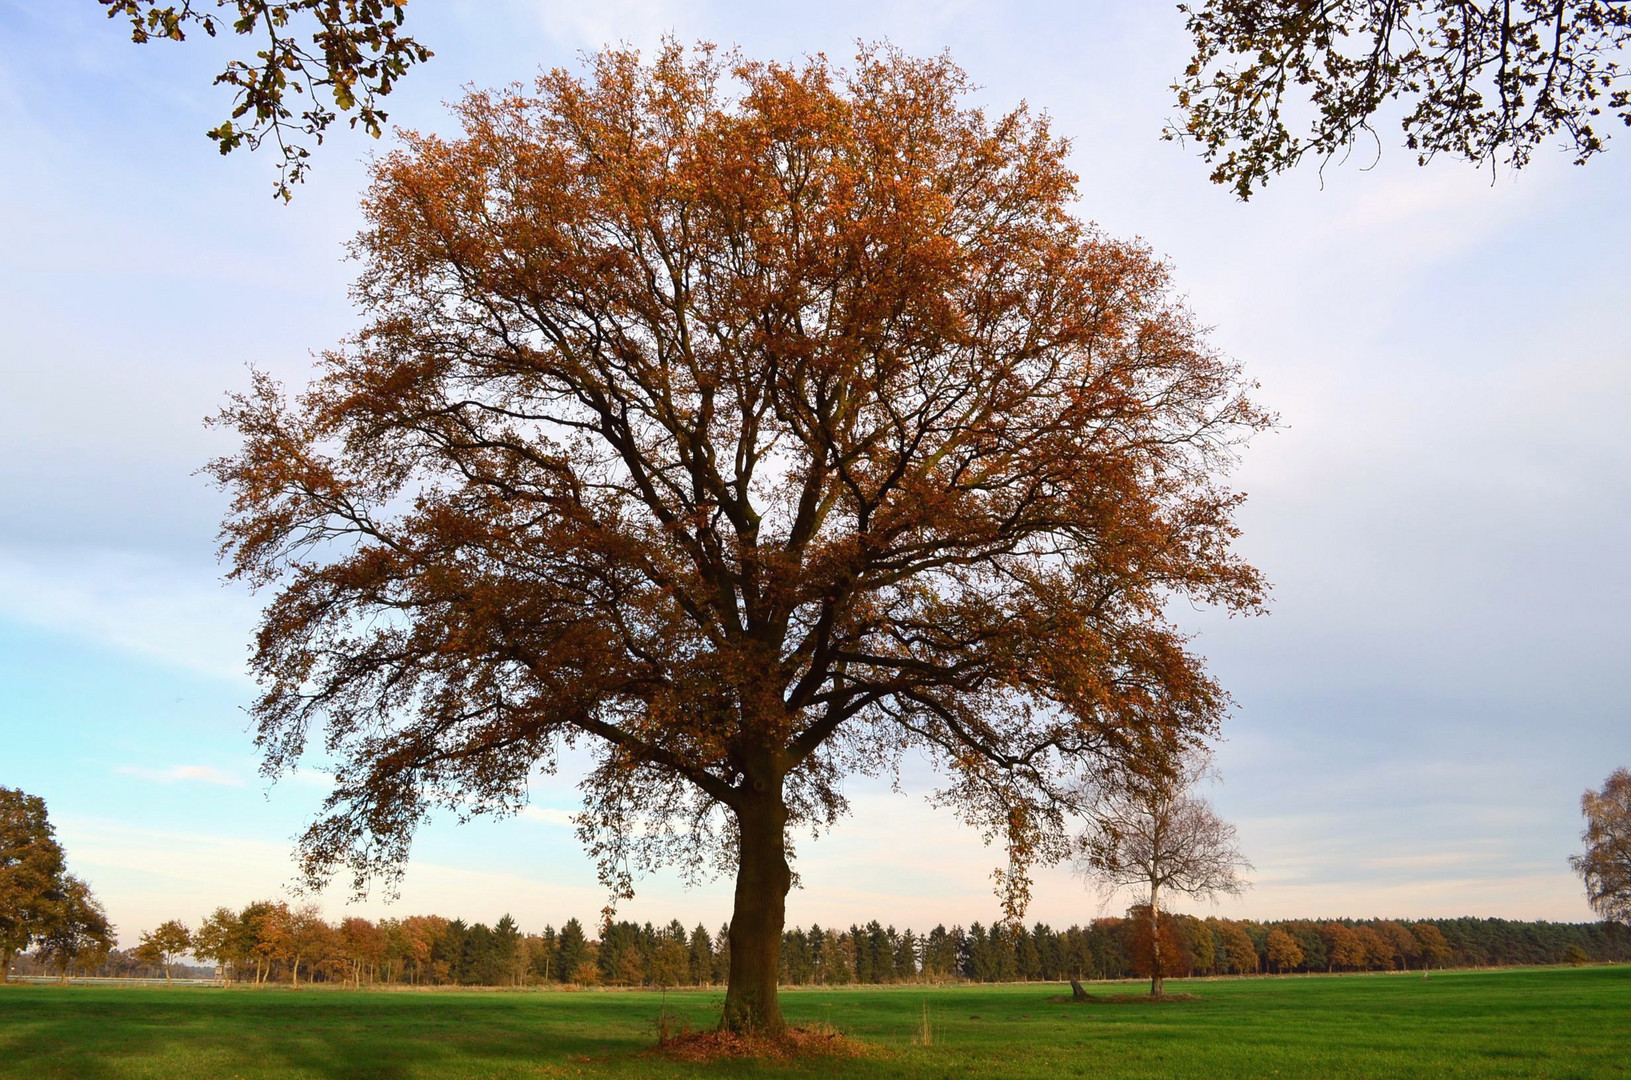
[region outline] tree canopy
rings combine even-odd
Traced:
[[[244,441],[212,470],[235,500],[223,532],[234,575],[279,590],[265,609],[253,663],[266,688],[254,712],[268,771],[294,769],[318,724],[337,779],[323,815],[301,842],[313,878],[346,864],[359,884],[400,864],[416,824],[434,804],[509,813],[565,744],[599,747],[578,825],[612,888],[627,895],[632,873],[660,863],[737,870],[730,987],[748,986],[754,1019],[773,1025],[775,954],[788,886],[787,828],[824,829],[844,811],[843,777],[890,772],[906,752],[926,754],[949,778],[939,797],[1007,848],[1000,881],[1011,912],[1024,908],[1030,864],[1065,856],[1077,783],[1100,766],[1177,752],[1214,732],[1227,700],[1164,612],[1174,597],[1252,612],[1262,582],[1231,550],[1238,495],[1218,483],[1239,441],[1268,422],[1171,292],[1166,269],[1138,245],[1110,240],[1073,218],[1066,145],[1023,108],[994,119],[960,104],[968,80],[951,62],[870,50],[846,73],[818,58],[790,68],[669,45],[649,63],[627,50],[594,56],[588,78],[556,70],[534,88],[470,94],[458,107],[460,138],[412,135],[375,165],[356,251],[367,326],[292,403],[264,376],[219,415]]]

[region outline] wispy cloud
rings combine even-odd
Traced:
[[[161,783],[186,782],[197,782],[229,787],[241,787],[245,784],[241,778],[219,769],[200,765],[178,765],[167,768],[153,768],[130,765],[122,765],[115,768],[115,772]]]
[[[594,5],[565,3],[560,0],[531,0],[523,7],[531,9],[538,24],[549,37],[562,44],[591,49],[628,42],[651,48],[655,46],[659,36],[681,26],[694,26],[698,21],[698,12],[681,0],[614,0]]]
[[[213,567],[183,566],[170,560],[114,550],[85,549],[48,552],[35,549],[0,548],[0,615],[209,675],[230,679],[246,679],[246,648],[255,619],[254,601],[243,593],[225,589],[218,582]]]
[[[572,812],[553,808],[532,806],[530,805],[523,809],[520,816],[529,819],[543,822],[554,825],[575,825],[574,817]]]

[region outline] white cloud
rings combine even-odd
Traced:
[[[115,772],[163,783],[190,781],[229,787],[244,787],[244,781],[237,776],[219,769],[200,765],[180,765],[159,769],[128,765],[123,765],[115,767]]]
[[[521,811],[521,817],[554,825],[561,825],[570,826],[575,825],[573,812],[554,808],[533,806],[529,805]]]

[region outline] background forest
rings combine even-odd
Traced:
[[[729,965],[727,928],[616,921],[594,940],[579,919],[525,933],[508,914],[492,926],[428,914],[372,921],[358,916],[331,924],[309,908],[292,908],[283,902],[255,902],[236,912],[221,908],[187,937],[194,952],[209,967],[190,969],[172,964],[172,973],[250,983],[324,983],[350,985],[577,986],[681,987],[723,984]],[[1253,921],[1162,913],[1164,967],[1174,977],[1309,972],[1385,971],[1631,960],[1631,933],[1617,923],[1563,923],[1471,917],[1412,921],[1346,919]],[[1042,922],[1013,932],[999,922],[935,927],[923,933],[870,921],[863,925],[794,927],[783,936],[781,978],[784,985],[1060,981],[1068,978],[1113,979],[1148,976],[1150,947],[1144,914],[1137,906],[1124,917],[1102,917],[1058,930]],[[165,958],[139,947],[86,958],[62,968],[36,953],[18,958],[17,974],[160,978]]]

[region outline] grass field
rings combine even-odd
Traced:
[[[1607,1080],[1631,1077],[1631,966],[1391,976],[1293,977],[1170,983],[1170,992],[1196,994],[1199,1000],[1168,1004],[1072,1004],[1048,1000],[1063,988],[1047,985],[787,990],[782,1002],[791,1023],[825,1022],[871,1045],[873,1051],[859,1059],[809,1059],[785,1065],[740,1060],[701,1065],[674,1062],[653,1053],[656,1018],[664,1008],[703,1028],[718,1016],[720,993],[472,992],[413,993],[26,986],[0,987],[0,1077],[189,1080],[193,1078],[409,1078],[726,1076],[1140,1078],[1477,1078],[1532,1077]],[[924,1002],[930,1012],[932,1045],[917,1044]],[[1134,989],[1126,984],[1089,988],[1099,993]]]

